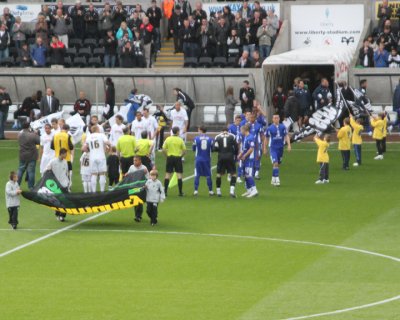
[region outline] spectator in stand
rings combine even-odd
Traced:
[[[240,38],[237,33],[237,31],[236,29],[232,29],[231,31],[231,35],[229,36],[227,40],[228,52],[228,57],[233,57],[237,58],[240,56],[241,48],[241,42]]]
[[[162,17],[162,13],[160,8],[157,6],[157,2],[156,0],[152,0],[151,2],[151,6],[147,11],[146,15],[149,17],[149,21],[150,23],[154,28],[153,33],[154,31],[154,44],[155,48],[154,50],[155,52],[159,52],[161,48],[161,40],[160,25]]]
[[[62,1],[58,1],[57,4],[56,8],[55,9],[56,12],[58,9],[62,11],[62,15],[68,14],[67,9],[64,5]]]
[[[16,20],[14,16],[10,13],[10,9],[8,7],[4,7],[3,12],[3,16],[2,14],[1,19],[2,23],[5,23],[8,31],[11,31]]]
[[[135,31],[139,30],[141,23],[142,25],[142,21],[139,17],[138,13],[135,10],[127,21],[128,28],[134,33]]]
[[[202,8],[202,3],[201,1],[197,1],[195,4],[195,9],[192,13],[193,18],[194,17],[196,28],[197,31],[203,23],[203,19],[207,20],[207,14]]]
[[[149,19],[146,15],[143,19],[143,22],[139,29],[140,37],[142,41],[144,49],[144,56],[146,61],[146,65],[148,68],[152,67],[152,54],[151,47],[153,42],[154,34],[154,30],[153,26],[149,23]]]
[[[249,83],[250,82],[246,80],[244,81],[243,82],[243,87],[240,89],[239,96],[241,104],[242,113],[244,114],[248,111],[252,112],[251,111],[253,107],[253,102],[255,98],[255,96],[254,89],[250,87]]]
[[[174,39],[174,47],[175,51],[174,53],[182,52],[182,45],[180,42],[179,35],[179,31],[182,27],[183,26],[183,22],[187,17],[186,13],[182,12],[180,5],[175,5],[175,10],[170,20],[170,32],[172,35]]]
[[[103,42],[105,50],[104,57],[104,66],[107,68],[114,68],[116,63],[116,58],[118,43],[114,35],[114,33],[112,29],[111,29],[107,31],[107,34]]]
[[[388,67],[388,63],[389,53],[385,50],[385,46],[383,42],[381,42],[377,51],[375,51],[374,56],[374,64],[376,68]]]
[[[222,16],[225,20],[225,22],[227,25],[229,30],[233,29],[232,28],[233,23],[234,25],[235,16],[232,14],[231,9],[231,8],[227,5],[223,7],[223,11]]]
[[[34,95],[28,97],[24,99],[22,104],[14,113],[14,124],[12,128],[15,129],[20,129],[21,125],[19,121],[19,117],[27,117],[28,122],[29,122],[32,110],[37,109],[35,110],[39,109],[39,106],[37,102],[37,93],[32,94]]]
[[[49,48],[49,53],[51,60],[51,64],[54,65],[63,65],[64,63],[64,56],[66,51],[64,43],[60,41],[57,35],[53,35],[52,37],[52,41]]]
[[[37,37],[36,42],[36,44],[31,47],[30,54],[32,62],[34,67],[44,67],[46,63],[46,55],[47,49],[43,42],[42,38],[41,37]]]
[[[138,15],[139,19],[143,20],[143,19],[146,15],[146,14],[142,8],[141,4],[136,4],[135,7],[134,13],[135,11]]]
[[[171,19],[174,11],[174,7],[175,3],[174,0],[163,0],[162,2],[162,6],[163,14],[167,21],[167,25],[166,30],[167,28],[167,32],[166,36],[168,40],[170,39],[171,35],[172,26],[171,25]]]
[[[252,67],[255,68],[261,68],[263,63],[263,59],[261,59],[259,51],[255,50],[257,51],[254,51],[252,57],[251,56],[252,60]]]
[[[229,124],[233,123],[234,113],[235,107],[239,102],[234,97],[234,90],[232,86],[228,86],[228,87],[225,94],[225,110],[226,122],[226,126],[231,125]]]
[[[199,52],[200,57],[214,57],[215,55],[215,47],[216,43],[213,30],[211,25],[210,25],[206,19],[203,19],[200,27],[199,28],[197,36],[198,41],[198,45],[200,53]]]
[[[9,34],[6,28],[7,28],[5,24],[1,24],[0,29],[0,62],[4,59],[9,57],[9,43],[10,39]]]
[[[188,17],[192,14],[192,10],[190,2],[187,0],[178,0],[177,2],[179,3],[182,9],[182,10],[186,15]]]
[[[184,56],[184,58],[190,57],[194,57],[195,56],[194,49],[193,45],[195,40],[195,31],[189,24],[189,20],[185,19],[183,24],[183,28],[181,29],[179,33],[180,41],[182,44]]]
[[[391,18],[392,14],[392,9],[389,5],[388,0],[383,0],[381,5],[380,3],[378,7],[377,15],[379,19],[378,26],[378,33],[383,31],[385,22]]]
[[[84,91],[80,91],[79,96],[74,105],[74,110],[75,111],[71,112],[71,115],[79,114],[84,122],[85,122],[87,125],[90,119],[91,106],[91,102],[86,98],[85,93]]]
[[[397,49],[393,47],[391,51],[391,53],[388,58],[388,67],[391,68],[399,68],[400,66],[400,56],[397,51]]]
[[[32,64],[29,48],[27,43],[23,42],[25,43],[22,43],[21,47],[18,51],[18,55],[20,68],[21,67],[30,67]]]
[[[296,99],[297,98],[299,105],[299,127],[301,128],[304,124],[308,122],[308,117],[311,115],[310,108],[312,104],[312,100],[310,92],[309,92],[308,88],[306,88],[303,80],[300,80],[296,89],[294,91]]]
[[[89,9],[87,10],[85,14],[84,19],[86,23],[86,32],[85,36],[88,38],[92,38],[97,39],[99,35],[98,32],[98,25],[99,17],[98,13],[95,9],[93,3],[89,3]]]
[[[272,102],[274,108],[274,112],[275,114],[279,114],[281,123],[284,118],[284,106],[287,99],[287,98],[284,92],[283,91],[283,87],[282,85],[278,85],[273,95]]]
[[[234,21],[233,21],[232,25],[232,29],[236,29],[239,37],[242,38],[242,34],[241,33],[245,28],[245,22],[242,18],[240,12],[236,12]]]
[[[70,17],[66,14],[63,15],[63,11],[59,8],[56,12],[56,15],[52,17],[53,33],[58,36],[59,40],[64,43],[65,47],[68,48],[68,26],[70,23]]]
[[[243,51],[241,56],[238,60],[237,67],[240,68],[251,68],[252,66],[252,62],[249,57],[249,52],[247,51]]]
[[[21,17],[17,16],[15,20],[12,31],[11,32],[12,39],[16,48],[19,49],[21,48],[21,44],[26,41],[26,33],[28,32],[28,28],[25,23],[21,22]]]
[[[251,9],[248,5],[248,0],[244,0],[242,6],[238,11],[239,12],[240,12],[242,19],[246,20],[244,21],[248,21],[253,17],[253,13]]]
[[[397,43],[394,35],[392,31],[390,19],[385,22],[385,24],[383,32],[378,35],[379,39],[380,42],[384,41],[385,49],[386,51],[390,52],[391,48],[397,46]]]
[[[272,38],[275,34],[274,30],[271,24],[268,24],[268,20],[266,18],[262,20],[262,25],[258,28],[257,33],[257,37],[259,41],[259,46],[260,54],[263,61],[265,59],[270,55],[272,43]]]
[[[12,103],[11,99],[4,86],[0,86],[0,140],[4,140],[5,138],[4,132],[9,110],[9,107]]]
[[[42,5],[42,9],[38,16],[38,19],[40,16],[44,16],[45,21],[47,25],[47,27],[48,31],[51,27],[51,19],[52,13],[48,6],[49,5]]]
[[[293,131],[295,132],[299,131],[299,115],[300,107],[297,98],[296,98],[293,90],[289,90],[287,99],[284,106],[284,113],[285,119],[290,117],[293,121]]]
[[[101,36],[105,36],[108,30],[116,30],[114,28],[112,16],[112,12],[110,4],[106,2],[102,11],[99,17],[99,29]]]
[[[77,38],[84,39],[85,35],[85,10],[82,6],[80,0],[77,0],[75,5],[72,9],[71,11],[71,15],[72,25],[74,33],[74,37]]]
[[[48,24],[45,19],[45,16],[40,14],[38,17],[38,20],[35,26],[36,39],[37,38],[41,38],[43,43],[47,46],[48,42],[48,30],[50,30],[50,27],[49,29]]]
[[[251,54],[255,49],[256,43],[256,32],[258,31],[253,28],[251,28],[251,21],[246,21],[244,29],[242,30],[242,34],[243,38],[242,41],[243,47],[243,51],[247,51]]]
[[[135,31],[135,39],[133,43],[133,48],[135,56],[135,63],[136,67],[143,68],[147,67],[146,66],[146,61],[144,55],[144,47],[140,37],[139,31]]]
[[[373,50],[370,46],[370,43],[368,39],[365,39],[364,42],[363,47],[360,48],[359,53],[359,65],[363,66],[364,67],[374,67],[374,54]]]
[[[227,54],[227,41],[229,33],[229,29],[224,17],[220,17],[217,24],[215,28],[216,48],[216,56],[221,57],[225,57]]]
[[[251,32],[255,37],[256,42],[255,40],[256,47],[258,47],[258,43],[257,32],[259,28],[262,24],[262,19],[260,19],[260,13],[257,11],[253,13],[253,18],[249,21],[251,21],[251,27],[252,31]]]
[[[267,24],[273,28],[275,34],[274,35],[275,37],[279,29],[279,18],[275,14],[273,10],[268,10],[267,15]]]
[[[106,108],[108,105],[108,112],[102,115],[107,120],[111,118],[114,114],[115,98],[115,89],[114,84],[111,78],[107,77],[105,83],[105,88],[106,86],[105,93],[105,102]]]
[[[130,41],[126,41],[122,47],[121,49],[120,56],[120,60],[119,58],[120,63],[120,67],[125,68],[131,68],[135,67],[135,53],[133,49],[132,51],[132,44]]]
[[[119,40],[123,38],[124,34],[128,33],[128,37],[129,41],[132,41],[133,39],[133,35],[132,31],[128,28],[127,23],[123,21],[120,25],[120,27],[116,33],[116,37],[118,41]]]
[[[119,29],[122,22],[125,22],[127,17],[127,13],[125,9],[123,8],[122,3],[121,1],[117,1],[116,4],[115,10],[112,12],[111,16],[111,20],[113,23],[113,28],[115,31]]]
[[[327,79],[328,78],[322,78],[321,81],[320,85],[315,89],[312,95],[312,97],[314,101],[315,110],[317,110],[329,104],[329,96],[332,97],[332,95],[329,88],[329,83]]]
[[[257,12],[261,13],[260,14],[260,18],[263,19],[267,17],[267,13],[264,8],[262,8],[259,1],[257,0],[255,1],[254,2],[254,10],[252,11]]]

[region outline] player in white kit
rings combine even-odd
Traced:
[[[175,109],[171,110],[170,119],[172,123],[170,128],[178,127],[179,129],[179,135],[185,142],[186,140],[186,136],[188,121],[188,116],[186,111],[183,107],[182,103],[179,99],[175,104]],[[172,136],[172,131],[171,134]]]
[[[91,127],[91,133],[89,137],[87,137],[85,144],[82,151],[89,151],[89,157],[91,172],[91,191],[96,193],[97,183],[97,177],[99,177],[100,192],[104,192],[106,183],[106,177],[105,175],[107,171],[106,157],[105,152],[106,154],[107,149],[111,147],[110,143],[104,133],[100,133],[98,125],[96,125]]]
[[[90,157],[89,152],[83,152],[80,159],[80,171],[83,187],[85,193],[90,192],[91,192],[91,174],[90,161]]]
[[[40,173],[43,177],[43,175],[47,168],[51,160],[55,158],[55,152],[51,147],[51,143],[53,139],[54,135],[54,132],[52,132],[52,128],[50,124],[45,124],[44,129],[40,138]]]
[[[131,127],[131,131],[134,136],[135,136],[136,140],[137,140],[141,139],[141,135],[142,131],[146,131],[147,129],[147,121],[142,118],[142,113],[139,111],[137,111],[136,114],[136,119],[132,122]]]
[[[145,108],[144,108],[142,112],[143,112],[143,117],[146,121],[148,123],[146,123],[148,138],[149,139],[153,141],[153,146],[157,145],[156,144],[156,138],[158,126],[158,123],[155,117],[150,115],[149,109]],[[154,164],[155,161],[155,147],[153,147],[152,150],[150,157],[150,158]]]
[[[115,117],[115,122],[111,127],[109,139],[110,139],[111,146],[116,146],[117,144],[118,139],[123,135],[123,131],[126,126],[123,123],[123,118],[122,116],[117,114]]]

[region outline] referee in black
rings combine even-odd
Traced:
[[[229,133],[226,127],[222,132],[215,137],[213,148],[213,151],[218,152],[217,173],[216,182],[216,186],[217,196],[221,198],[221,184],[222,180],[221,177],[226,173],[231,174],[230,187],[230,195],[232,198],[236,198],[235,192],[236,178],[236,159],[238,152],[238,146],[235,135]]]
[[[167,197],[167,192],[170,180],[171,174],[174,172],[176,172],[178,180],[179,196],[183,196],[184,195],[182,190],[183,186],[182,175],[183,177],[183,165],[182,158],[186,152],[186,147],[183,139],[179,135],[180,130],[179,127],[172,127],[172,136],[169,136],[165,141],[163,145],[163,152],[166,157],[166,171],[164,183],[165,194]]]

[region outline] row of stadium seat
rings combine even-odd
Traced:
[[[213,59],[210,57],[200,57],[199,59],[195,57],[191,57],[189,58],[185,58],[184,61],[184,67],[197,68],[195,67],[206,68],[216,67],[219,68],[230,67],[234,67],[238,64],[237,63],[238,58],[234,57],[228,57],[230,58],[222,57],[216,57]]]
[[[225,106],[205,106],[203,109],[203,122],[206,124],[214,124],[219,123],[217,124],[222,124],[226,123],[225,108]],[[234,115],[241,114],[241,109],[240,105],[235,107]]]
[[[95,68],[99,68],[104,66],[101,57],[97,56],[98,57],[89,57],[88,59],[84,56],[79,56],[72,58],[67,55],[64,59],[64,67],[68,68],[72,67],[81,68],[88,67]],[[20,66],[20,62],[19,58],[9,57],[7,58],[3,58],[1,62],[0,61],[0,66],[3,67],[10,68],[16,66]],[[51,67],[51,58],[47,56],[46,61],[46,67]]]

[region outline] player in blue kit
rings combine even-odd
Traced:
[[[284,145],[286,140],[288,152],[291,148],[290,139],[287,133],[287,129],[284,125],[279,123],[280,119],[279,114],[274,114],[272,120],[273,123],[268,127],[265,134],[266,138],[264,141],[264,147],[263,145],[264,152],[267,156],[267,145],[270,153],[270,158],[273,166],[272,173],[272,177],[271,184],[274,186],[280,186],[279,172],[279,168],[283,155]]]
[[[253,113],[249,115],[249,120],[248,124],[250,129],[250,134],[254,137],[255,141],[255,145],[254,150],[255,154],[254,165],[254,178],[258,180],[260,179],[259,176],[259,172],[261,164],[262,151],[263,145],[263,129],[259,122],[257,122],[256,116],[257,115]]]
[[[198,194],[198,189],[201,175],[202,176],[206,177],[210,196],[214,195],[212,188],[211,165],[211,154],[213,143],[213,139],[206,134],[207,130],[203,125],[199,129],[199,135],[194,139],[192,149],[196,153],[195,162],[195,168],[194,191],[194,195],[197,196]]]
[[[242,161],[243,169],[245,177],[246,192],[242,196],[250,198],[258,195],[258,193],[253,176],[254,165],[255,155],[255,140],[254,136],[250,134],[250,126],[247,124],[241,127],[241,131],[243,136],[241,147],[241,151],[238,157],[238,159]]]
[[[241,130],[240,131],[242,119],[242,115],[236,115],[234,121],[234,123],[230,124],[228,128],[228,132],[232,134],[236,137],[236,141],[238,145],[240,145],[242,137]],[[242,181],[241,178],[243,174],[241,165],[239,163],[237,173],[237,178],[236,182],[239,183],[243,182]],[[231,177],[228,174],[228,176],[229,181]]]

